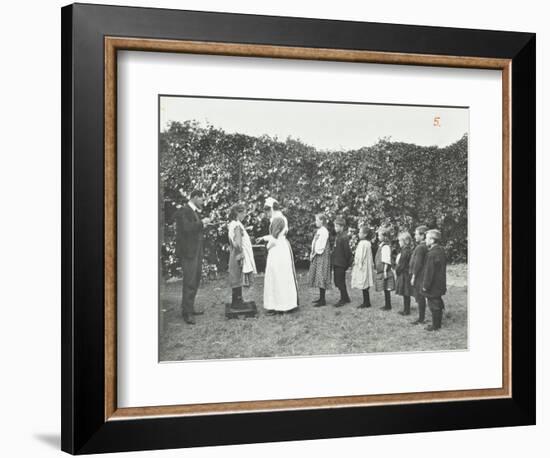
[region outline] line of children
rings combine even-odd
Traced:
[[[335,306],[340,307],[350,302],[345,280],[346,270],[353,265],[351,280],[351,288],[362,290],[363,301],[357,308],[367,308],[371,306],[369,291],[373,285],[378,292],[384,291],[384,306],[380,308],[386,311],[392,309],[391,300],[391,290],[403,297],[403,310],[398,313],[407,317],[411,312],[411,295],[418,305],[418,317],[412,324],[423,324],[425,320],[426,300],[432,315],[432,324],[425,329],[435,331],[441,328],[444,305],[442,297],[446,292],[446,258],[444,249],[439,244],[441,237],[440,231],[422,226],[417,227],[414,234],[416,245],[413,250],[412,236],[407,232],[401,232],[398,236],[400,251],[394,264],[390,242],[392,230],[388,227],[380,227],[377,233],[379,244],[373,263],[371,240],[372,234],[369,228],[362,226],[359,231],[359,241],[354,254],[353,261],[344,219],[339,216],[334,221],[336,236],[333,250],[331,254],[326,215],[316,214],[317,231],[312,242],[310,257],[311,261],[308,282],[311,287],[319,288],[320,297],[313,302],[315,307],[326,305],[325,291],[330,288],[330,259],[334,273],[334,283],[340,292],[340,299]]]
[[[383,291],[385,303],[381,310],[391,310],[391,290],[403,297],[403,310],[399,312],[402,316],[410,315],[410,299],[413,295],[418,305],[418,317],[412,324],[423,324],[425,320],[426,300],[431,312],[432,323],[426,330],[435,331],[441,328],[444,305],[442,297],[446,292],[446,257],[444,249],[440,246],[441,232],[435,229],[430,230],[425,226],[416,227],[415,236],[416,246],[412,250],[412,238],[408,232],[401,232],[398,236],[400,251],[395,261],[395,278],[390,244],[391,232],[390,227],[380,227],[377,233],[379,244],[373,263],[371,240],[372,234],[368,227],[362,226],[359,231],[359,240],[354,257],[351,251],[344,218],[337,216],[334,221],[336,235],[333,250],[331,251],[327,217],[323,214],[317,214],[314,219],[317,229],[311,245],[308,285],[319,289],[319,298],[313,302],[315,308],[326,305],[325,291],[331,288],[331,266],[334,274],[334,283],[340,292],[340,299],[334,306],[340,307],[350,302],[346,284],[346,271],[353,265],[351,277],[351,288],[362,290],[363,301],[357,308],[371,308],[369,290],[373,285],[377,291]],[[245,216],[245,206],[238,203],[231,208],[228,227],[229,249],[229,280],[232,291],[232,309],[238,309],[245,306],[242,296],[242,286],[250,284],[252,275],[257,273],[250,239],[242,222]]]

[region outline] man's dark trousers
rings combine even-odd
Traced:
[[[190,258],[185,256],[181,260],[181,264],[183,276],[182,295],[182,300],[181,304],[182,314],[185,317],[192,317],[195,311],[194,308],[195,297],[197,293],[201,278],[202,264],[202,259],[203,255],[201,247],[198,251],[196,256]]]

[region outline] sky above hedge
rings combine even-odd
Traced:
[[[204,126],[209,124],[228,133],[238,133],[254,136],[267,135],[285,140],[289,136],[321,150],[339,150],[356,149],[374,144],[381,138],[389,138],[393,141],[412,143],[417,145],[444,147],[455,142],[469,131],[469,108],[342,103],[279,101],[162,96],[160,100],[160,126],[163,131],[171,121],[184,121],[194,119]],[[434,126],[434,119],[439,116],[439,126]]]

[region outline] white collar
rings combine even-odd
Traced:
[[[198,212],[200,211],[196,205],[191,201],[190,202],[189,200],[188,205],[191,207],[193,211]]]

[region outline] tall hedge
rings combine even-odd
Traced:
[[[193,121],[182,122],[172,122],[160,136],[160,182],[164,224],[162,260],[164,274],[168,276],[179,275],[174,250],[174,213],[178,206],[186,202],[189,194],[195,188],[204,189],[208,197],[203,213],[211,216],[216,224],[208,228],[205,235],[205,272],[225,269],[227,261],[227,239],[226,226],[228,209],[240,200],[248,205],[249,214],[246,224],[252,226],[251,236],[265,235],[267,229],[263,207],[265,197],[273,196],[283,204],[290,228],[289,237],[297,260],[307,260],[314,229],[314,214],[324,212],[331,218],[341,213],[347,220],[354,244],[358,226],[362,224],[375,228],[382,224],[392,225],[395,235],[402,230],[412,231],[421,224],[439,228],[451,262],[464,262],[467,255],[467,160],[468,140],[466,134],[448,147],[424,146],[380,139],[375,145],[347,151],[325,151],[316,149],[292,138],[284,140],[267,136],[256,137],[227,133],[211,126],[204,127]]]

